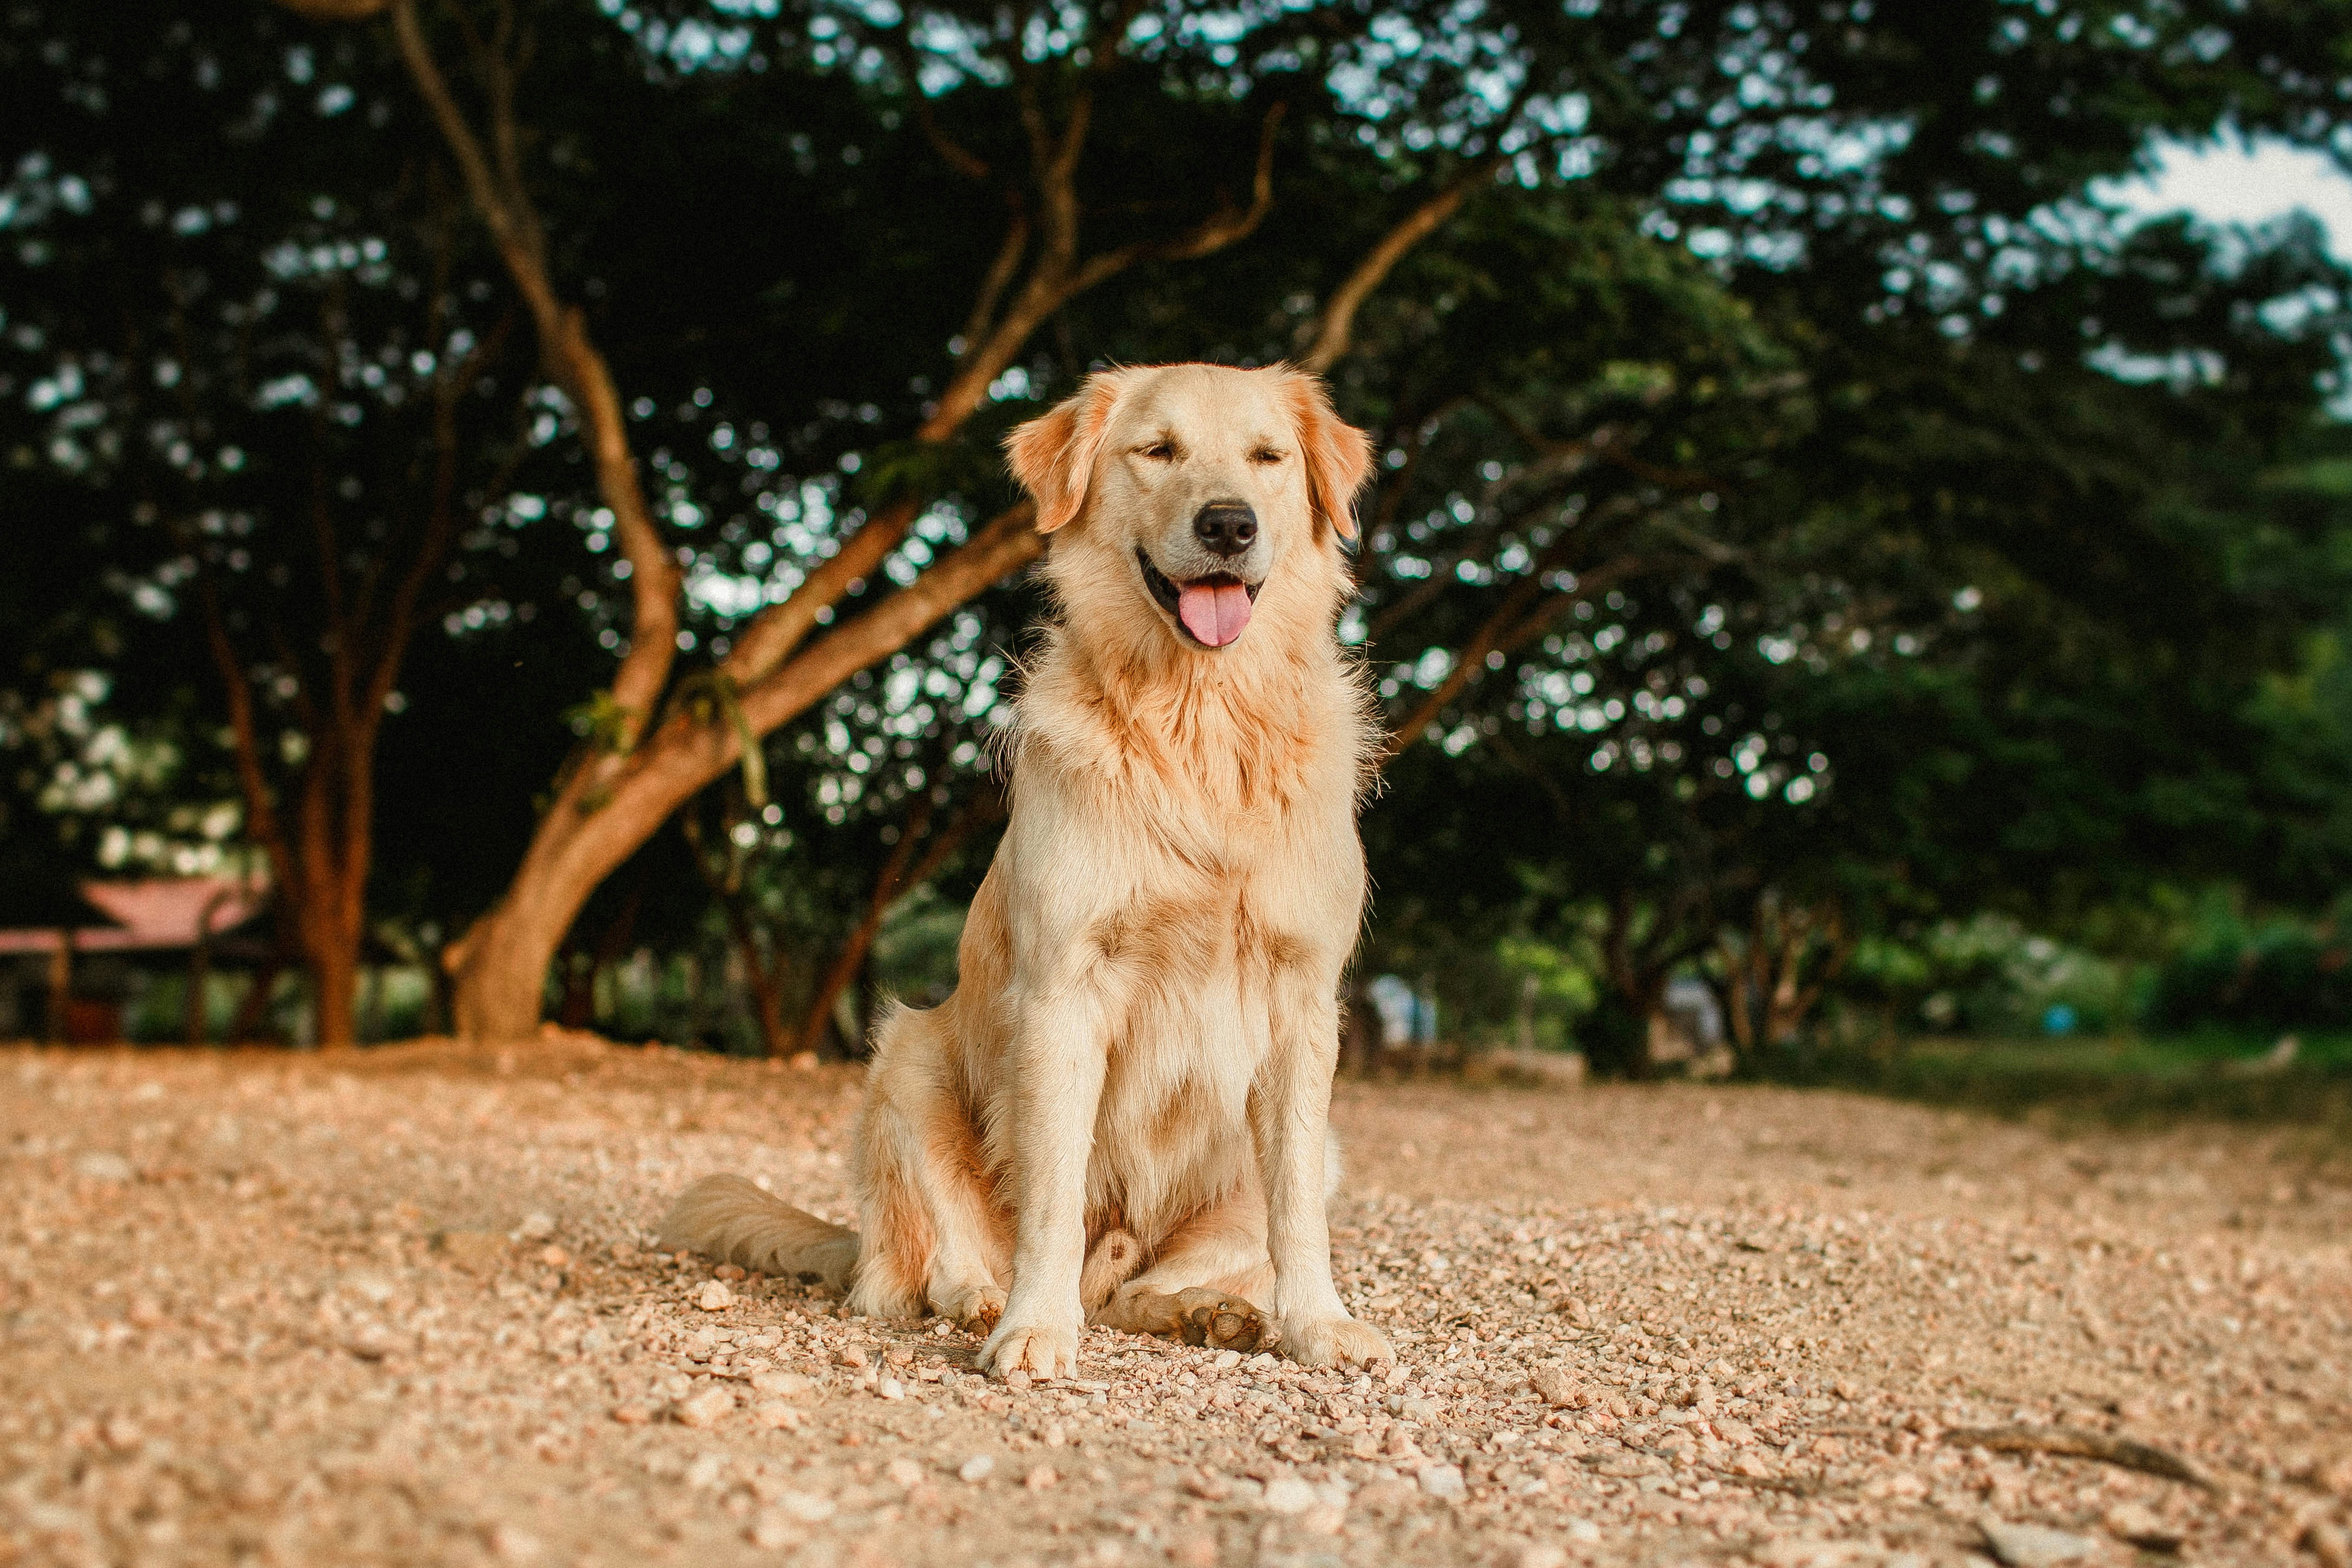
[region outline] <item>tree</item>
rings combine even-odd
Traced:
[[[882,29],[826,10],[790,16],[756,46],[750,29],[629,14],[656,48],[693,36],[696,69],[723,55],[755,69],[807,71],[837,105],[835,61],[856,64],[872,120],[854,144],[923,145],[1012,208],[1003,245],[976,280],[973,306],[936,397],[926,374],[904,383],[927,400],[910,437],[877,464],[854,532],[730,639],[718,672],[734,689],[741,729],[757,736],[801,713],[847,674],[885,654],[1038,549],[1017,507],[856,621],[802,646],[853,588],[889,571],[950,456],[947,449],[1041,326],[1074,313],[1108,281],[1147,267],[1211,256],[1252,235],[1272,206],[1274,135],[1286,110],[1314,112],[1307,135],[1327,159],[1369,139],[1360,174],[1381,185],[1435,166],[1443,175],[1343,271],[1318,323],[1299,334],[1310,364],[1328,363],[1347,347],[1355,313],[1398,258],[1516,157],[1573,124],[1570,115],[1521,115],[1590,43],[1556,22],[1504,27],[1455,57],[1374,43],[1363,15],[1278,16],[1248,34],[1249,69],[1234,70],[1242,50],[1182,26],[1181,12],[1143,16],[1132,6],[1108,9],[1086,31],[1034,30],[945,7]],[[517,146],[516,10],[499,8],[495,29],[467,30],[467,57],[485,95],[478,116],[457,101],[414,4],[295,6],[340,18],[386,11],[405,59],[592,434],[606,500],[631,575],[635,625],[597,734],[598,752],[569,773],[509,893],[457,949],[463,1024],[475,1033],[513,1034],[536,1018],[547,958],[590,890],[691,792],[731,764],[742,741],[737,727],[650,719],[671,669],[676,573],[633,488],[618,397],[579,315],[562,307]],[[1117,208],[1080,170],[1103,104],[1128,111],[1117,167],[1127,193],[1167,188],[1155,164],[1255,127],[1250,193],[1188,224],[1155,223],[1089,252],[1081,246],[1081,214]],[[1370,107],[1299,68],[1353,54],[1395,65]],[[1203,97],[1192,89],[1203,69],[1225,74],[1224,89]],[[1380,118],[1402,128],[1403,146],[1371,131]],[[1517,77],[1507,102],[1497,105],[1486,84]],[[918,82],[926,70],[942,74],[948,92]],[[946,107],[972,124],[950,130]],[[1683,69],[1704,57],[1676,50]]]
[[[2105,268],[2109,231],[2055,232],[2035,216],[2129,162],[2147,134],[2235,123],[2322,141],[2336,122],[2325,26],[2294,6],[2120,10],[2104,26],[1990,4],[1826,14],[1729,5],[1501,8],[1466,26],[1455,8],[1416,1],[1214,18],[1179,4],[1012,13],[944,4],[879,16],[809,3],[763,17],[675,0],[600,13],[560,0],[288,0],[315,28],[252,3],[227,29],[353,72],[374,141],[350,167],[440,169],[470,215],[458,269],[489,285],[476,335],[509,309],[550,386],[531,421],[547,437],[493,508],[536,507],[493,603],[587,629],[611,657],[604,695],[576,706],[578,748],[543,794],[519,873],[453,955],[469,1028],[509,1036],[536,1021],[552,956],[602,881],[765,735],[807,728],[845,678],[902,653],[1038,548],[994,461],[994,437],[1099,359],[1299,357],[1333,371],[1350,415],[1375,427],[1391,465],[1370,499],[1361,620],[1402,740],[1442,739],[1458,764],[1506,708],[1510,672],[1576,681],[1552,644],[1617,626],[1614,591],[1670,640],[1702,635],[1674,615],[1755,605],[1739,633],[1780,639],[1852,588],[1852,623],[1894,634],[1941,613],[1969,529],[2063,510],[2061,483],[2036,507],[1984,510],[1967,442],[2032,451],[1969,385],[2007,386],[2026,355],[2079,369],[2080,308]],[[2106,329],[2099,351],[2193,355],[2218,340],[2239,366],[2262,338],[2197,315],[2138,351]],[[2036,581],[2063,577],[2064,552],[2004,535],[1992,543]],[[1898,471],[1901,450],[1943,464],[1934,489]],[[2287,388],[2313,367],[2289,351],[2263,361]],[[2206,292],[2226,312],[2263,297],[2252,284]],[[2052,426],[2097,438],[2092,416]]]
[[[2280,311],[2279,299],[2343,298],[2342,273],[2298,230],[2216,242],[2161,225],[2053,263],[2037,287],[2012,287],[1998,319],[1961,335],[1894,313],[1783,340],[1822,345],[1803,361],[1812,417],[1780,424],[1770,462],[1721,486],[1719,508],[1680,514],[1714,549],[1663,554],[1596,600],[1564,580],[1553,592],[1578,618],[1521,635],[1543,602],[1523,571],[1502,595],[1465,586],[1447,596],[1494,609],[1450,634],[1481,659],[1438,652],[1391,668],[1385,687],[1455,758],[1401,758],[1395,798],[1374,813],[1408,812],[1413,849],[1392,843],[1383,886],[1425,900],[1456,869],[1427,819],[1440,792],[1460,801],[1522,893],[1487,892],[1489,907],[1552,933],[1588,922],[1612,994],[1587,1027],[1587,1047],[1601,1065],[1639,1071],[1646,1022],[1669,976],[1713,953],[1737,1041],[1750,1060],[1791,1030],[1864,934],[1990,909],[2065,918],[2185,875],[2263,875],[2266,842],[2298,810],[2279,793],[2251,795],[2246,760],[2264,749],[2248,705],[2341,589],[2325,553],[2347,519],[2263,477],[2306,443],[2334,375],[2328,315]],[[2114,334],[2088,353],[2058,357],[2046,347],[2085,319]],[[1507,805],[1533,789],[1553,807],[1539,816]],[[1852,308],[1821,294],[1809,315]],[[2197,376],[2147,374],[2189,360]]]
[[[225,719],[228,770],[244,835],[266,856],[280,926],[310,971],[320,1041],[349,1042],[374,856],[379,740],[409,702],[402,679],[420,635],[534,616],[538,604],[512,601],[521,514],[500,511],[512,480],[543,453],[553,428],[515,350],[514,314],[483,260],[446,164],[373,131],[403,112],[361,48],[294,43],[274,17],[240,6],[230,22],[142,28],[135,16],[78,16],[42,34],[19,15],[6,63],[17,100],[47,113],[22,193],[16,267],[17,484],[41,485],[84,548],[66,606],[114,632],[112,701],[126,721],[192,730],[173,749],[194,767],[211,744],[184,711],[193,694]]]

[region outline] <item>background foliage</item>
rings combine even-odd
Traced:
[[[544,230],[544,268],[609,363],[650,512],[682,575],[677,665],[653,715],[732,737],[729,653],[874,518],[911,507],[907,536],[819,623],[889,603],[1013,502],[996,441],[1102,363],[1200,358],[1253,364],[1310,352],[1355,269],[1419,212],[1438,213],[1351,318],[1334,390],[1382,453],[1347,617],[1399,744],[1365,826],[1378,892],[1360,969],[1430,977],[1456,1038],[1582,1044],[1604,1068],[1645,1071],[1644,1028],[1675,976],[1712,985],[1754,1070],[1818,1032],[2036,1031],[2060,1006],[2084,1029],[2335,1024],[2346,1008],[2333,914],[2351,850],[2342,377],[2346,276],[2307,221],[2252,233],[2128,221],[2091,194],[2167,138],[2256,134],[2337,148],[2342,31],[2330,8],[2290,4],[1370,4],[1248,7],[422,0],[338,22],[251,0],[0,4],[0,519],[18,567],[0,581],[5,892],[30,923],[71,874],[268,864],[280,887],[360,890],[349,930],[289,895],[274,942],[324,986],[336,959],[416,970],[499,900],[563,782],[644,721],[610,695],[641,610],[587,420],[401,58],[391,17],[412,15],[471,113],[512,99],[514,167]],[[762,1049],[854,1049],[868,995],[950,984],[956,914],[985,863],[997,809],[989,760],[1038,597],[1017,578],[977,594],[764,737],[587,897],[545,986],[564,1021]],[[1091,115],[1073,183],[1086,254],[1132,260],[1041,318],[950,434],[924,435],[991,319],[992,267],[1043,256],[1052,196],[1036,137]],[[1166,236],[1245,207],[1257,214],[1229,244],[1178,255]],[[332,855],[289,826],[275,848],[256,805],[336,825]],[[418,981],[373,1032],[431,1025],[434,988]]]

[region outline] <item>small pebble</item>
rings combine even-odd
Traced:
[[[956,1472],[960,1479],[968,1483],[978,1483],[988,1478],[995,1469],[995,1460],[992,1456],[982,1454],[971,1457],[961,1465]]]
[[[1168,1560],[1178,1568],[1216,1568],[1220,1561],[1219,1546],[1215,1536],[1205,1533],[1181,1535],[1168,1546]]]
[[[509,1524],[500,1523],[490,1528],[488,1543],[495,1555],[507,1562],[528,1563],[537,1560],[544,1552],[543,1543],[535,1537]]]
[[[1267,1511],[1286,1515],[1299,1514],[1317,1505],[1318,1500],[1316,1490],[1309,1482],[1294,1478],[1282,1478],[1266,1482],[1261,1504]]]
[[[751,1378],[751,1387],[759,1394],[776,1398],[788,1398],[803,1396],[814,1386],[813,1379],[804,1375],[770,1369],[758,1372]]]
[[[1986,1542],[1995,1558],[2009,1568],[2057,1568],[2097,1553],[2101,1543],[2091,1538],[2042,1526],[1988,1520],[1979,1525]]]
[[[1467,1492],[1464,1475],[1459,1466],[1439,1463],[1422,1466],[1417,1474],[1417,1481],[1424,1493],[1442,1501],[1458,1501],[1466,1498]]]
[[[2185,1542],[2184,1533],[2145,1505],[2125,1501],[2109,1509],[2102,1518],[2102,1525],[2109,1533],[2132,1545],[2164,1553],[2177,1552]],[[2328,1568],[2352,1568],[2352,1564],[2330,1564]]]
[[[1536,1392],[1549,1406],[1556,1408],[1578,1407],[1585,1402],[1576,1381],[1564,1368],[1558,1366],[1541,1366],[1530,1375],[1530,1382]]]
[[[733,1292],[725,1282],[716,1280],[704,1282],[695,1299],[695,1304],[702,1311],[713,1312],[722,1311],[732,1305],[735,1300]]]
[[[678,1422],[690,1427],[704,1428],[713,1426],[735,1408],[738,1399],[732,1389],[713,1385],[680,1403],[677,1412]]]
[[[774,1498],[774,1508],[787,1517],[803,1523],[820,1523],[832,1518],[837,1511],[837,1505],[833,1499],[820,1494],[800,1490],[782,1490]]]

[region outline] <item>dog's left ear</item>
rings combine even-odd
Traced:
[[[1007,460],[1013,476],[1035,501],[1037,532],[1049,535],[1074,519],[1084,505],[1094,465],[1124,382],[1120,371],[1102,371],[1089,376],[1077,392],[1044,415],[1016,427],[1006,439]]]
[[[1307,479],[1310,505],[1319,525],[1328,523],[1342,538],[1352,541],[1357,536],[1353,500],[1371,474],[1372,463],[1370,436],[1341,420],[1331,405],[1327,388],[1319,377],[1294,371],[1288,384]]]

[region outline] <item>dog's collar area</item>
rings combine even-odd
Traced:
[[[1181,590],[1178,584],[1156,568],[1145,549],[1139,545],[1136,548],[1136,556],[1148,590],[1154,601],[1167,612],[1185,639],[1195,645],[1206,647],[1183,622],[1181,611]],[[1188,586],[1239,584],[1254,603],[1263,584],[1248,582],[1231,573],[1212,573],[1192,580]]]

